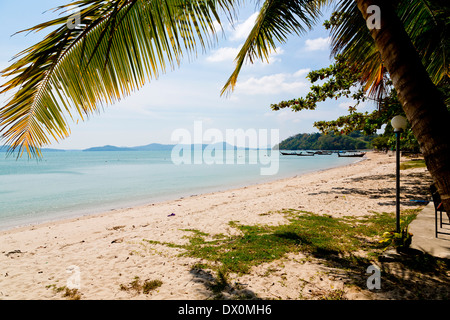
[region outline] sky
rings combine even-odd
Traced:
[[[179,68],[167,72],[119,102],[107,107],[98,114],[94,114],[85,121],[77,124],[69,121],[71,133],[68,138],[54,143],[47,147],[62,149],[82,149],[102,145],[137,146],[153,143],[176,144],[171,138],[174,131],[184,129],[193,132],[195,123],[201,121],[204,130],[216,129],[224,133],[228,129],[278,130],[280,141],[296,134],[318,132],[313,125],[314,121],[331,120],[347,113],[348,107],[353,101],[344,98],[320,103],[316,110],[296,112],[286,109],[271,111],[270,104],[304,96],[309,92],[310,84],[306,78],[308,71],[330,66],[329,32],[319,23],[309,32],[301,36],[290,36],[287,42],[277,44],[277,51],[270,56],[269,63],[259,62],[243,66],[235,90],[228,96],[220,96],[220,91],[234,69],[233,60],[248,34],[256,17],[257,11],[252,1],[246,6],[240,8],[238,18],[232,27],[225,19],[223,24],[224,32],[219,32],[218,43],[204,52],[199,48],[197,57],[191,60],[183,59]],[[12,57],[40,40],[46,35],[45,31],[33,34],[12,34],[58,16],[51,9],[71,1],[65,0],[22,0],[18,1],[0,0],[0,70],[9,65]],[[0,104],[4,105],[9,96],[3,93],[0,97]],[[358,111],[370,111],[373,107],[363,104]],[[329,16],[330,11],[322,16],[325,21]],[[0,84],[6,81],[1,77]]]

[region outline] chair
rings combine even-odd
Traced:
[[[443,222],[442,213],[445,212],[448,214],[444,207],[440,196],[435,184],[430,185],[430,189],[435,210],[435,237],[437,238],[439,234],[443,234],[450,235],[450,233],[439,231],[440,228],[441,230],[443,225],[450,225],[450,223],[445,223]],[[439,212],[439,229],[438,226],[438,210]]]

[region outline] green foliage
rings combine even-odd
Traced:
[[[383,233],[382,237],[383,239],[379,241],[381,244],[386,245],[385,251],[388,247],[392,246],[396,248],[404,249],[409,248],[412,241],[413,234],[409,232],[409,224],[417,217],[417,212],[411,211],[410,215],[405,216],[404,219],[400,220],[400,226],[401,232],[392,231],[388,231]]]
[[[426,167],[426,165],[425,160],[419,159],[421,160],[413,160],[401,163],[400,165],[400,169],[403,170],[412,169],[410,168],[415,168]]]
[[[373,147],[377,149],[394,149],[396,142],[395,136],[390,121],[396,115],[405,115],[394,88],[390,88],[389,94],[376,100],[369,98],[358,85],[357,74],[346,63],[341,56],[337,56],[333,65],[322,69],[310,72],[308,76],[312,84],[321,79],[322,84],[311,86],[311,91],[304,97],[271,105],[272,110],[277,110],[288,107],[295,111],[315,109],[318,103],[330,99],[337,99],[343,97],[350,98],[354,101],[354,105],[349,105],[349,113],[334,120],[328,121],[318,121],[314,123],[315,127],[325,134],[350,135],[357,130],[370,137],[373,142]],[[418,152],[420,148],[416,138],[412,132],[409,122],[407,128],[401,135],[401,150],[410,150]],[[379,107],[372,112],[357,112],[360,102],[373,101]],[[450,83],[445,79],[439,85],[446,101],[450,102]],[[385,125],[383,136],[375,136],[375,133]],[[329,147],[329,149],[350,149],[345,147],[346,141],[342,139],[343,147]],[[308,146],[304,148],[300,146],[298,149],[321,148]],[[297,149],[294,144],[291,148]],[[353,147],[357,149],[362,147]]]
[[[409,248],[410,245],[412,241],[412,234],[408,231],[408,227],[403,228],[399,233],[394,231],[386,232],[383,235],[383,240],[380,240],[380,243],[387,245],[386,249],[390,246],[392,246],[396,248]]]
[[[360,74],[349,68],[342,56],[337,56],[335,59],[335,63],[326,68],[311,71],[307,76],[311,83],[310,92],[304,97],[299,98],[286,101],[282,101],[276,104],[271,105],[272,110],[276,111],[282,108],[290,107],[293,111],[308,110],[315,110],[318,103],[332,98],[337,99],[342,97],[351,98],[358,100],[363,99],[365,95],[360,91],[352,94],[352,90]],[[328,80],[317,86],[315,83],[322,80]]]
[[[332,51],[335,61],[331,66],[310,72],[308,78],[312,84],[310,92],[306,96],[277,103],[270,106],[274,110],[289,107],[294,111],[309,110],[315,110],[318,104],[329,99],[338,99],[344,97],[355,101],[349,108],[349,114],[330,121],[318,121],[313,125],[323,133],[334,133],[347,134],[356,130],[361,131],[368,135],[374,134],[386,124],[384,136],[376,139],[373,144],[376,149],[393,149],[396,142],[390,121],[394,115],[404,115],[403,110],[386,72],[372,38],[354,1],[347,0],[339,3],[329,21],[325,21],[325,27],[331,31]],[[445,1],[426,1],[399,1],[396,9],[401,20],[404,24],[406,30],[417,49],[430,76],[442,94],[449,109],[450,103],[450,84],[447,61],[450,46],[445,35],[448,23],[448,14],[450,7]],[[408,124],[407,130],[401,135],[401,149],[418,152],[420,147]],[[373,101],[378,108],[372,112],[357,112],[360,102]]]
[[[374,149],[379,150],[387,150],[389,147],[389,137],[385,135],[381,135],[376,137],[372,140],[372,145]]]
[[[371,148],[371,141],[376,137],[375,135],[369,136],[365,136],[358,132],[354,132],[347,136],[343,135],[327,134],[316,133],[308,134],[307,133],[295,135],[284,140],[278,146],[280,150],[346,150],[367,149]]]

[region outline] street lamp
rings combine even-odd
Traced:
[[[400,134],[406,129],[407,121],[403,116],[397,115],[391,120],[391,124],[394,129],[394,132],[396,136],[396,232],[399,233],[401,232],[400,227],[400,149]]]

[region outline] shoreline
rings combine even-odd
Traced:
[[[172,196],[163,196],[155,197],[152,201],[144,200],[137,200],[130,202],[124,202],[116,204],[105,204],[90,208],[78,209],[61,213],[52,217],[47,214],[42,217],[34,219],[19,217],[19,220],[11,220],[4,226],[0,225],[0,233],[13,230],[34,227],[45,224],[49,224],[72,220],[92,216],[101,215],[117,211],[143,207],[172,201],[176,201],[195,196],[199,196],[241,189],[256,185],[289,179],[347,166],[363,161],[368,159],[365,157],[360,159],[358,158],[353,162],[349,164],[337,164],[327,168],[317,170],[313,169],[294,175],[288,174],[284,177],[271,177],[267,176],[263,181],[255,182],[234,184],[225,187],[203,188],[206,190],[195,194],[183,192],[177,192]],[[15,222],[23,220],[23,223],[17,223]]]
[[[0,299],[66,299],[50,288],[65,286],[70,275],[66,269],[70,266],[78,266],[81,276],[81,299],[207,299],[213,296],[206,284],[209,280],[207,272],[201,278],[192,268],[199,263],[199,259],[179,255],[182,249],[149,243],[145,240],[161,243],[187,244],[189,230],[208,234],[212,237],[222,234],[229,236],[238,234],[238,229],[230,227],[230,220],[245,225],[279,225],[287,223],[286,217],[278,212],[283,209],[292,209],[335,217],[370,215],[374,212],[393,212],[395,208],[395,196],[390,190],[395,187],[394,171],[396,158],[384,154],[368,153],[366,160],[339,167],[240,188],[192,196],[185,198],[43,224],[0,231]],[[263,299],[295,299],[304,284],[302,280],[324,272],[327,268],[313,260],[298,264],[305,256],[300,253],[287,255],[283,261],[259,266],[249,275],[235,279]],[[161,287],[150,295],[135,294],[119,289],[122,285],[130,283],[137,277],[141,279],[157,279],[162,281]],[[265,269],[273,266],[292,277],[289,286],[271,285],[277,275],[263,276]],[[309,282],[328,290],[342,287],[342,283],[322,275]],[[413,183],[419,175],[426,174],[424,167],[410,170],[402,175],[402,180]],[[367,299],[367,294],[348,291],[346,297],[350,299]],[[402,208],[421,207],[414,203],[409,203],[403,200]],[[417,193],[415,186],[407,194],[412,197]]]

